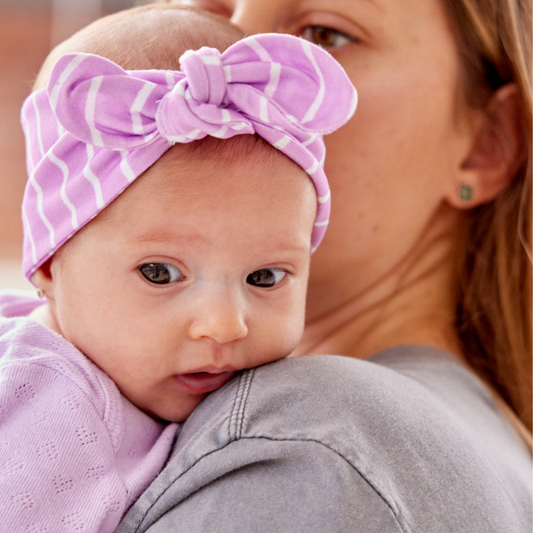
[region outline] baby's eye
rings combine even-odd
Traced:
[[[148,263],[138,266],[139,270],[145,279],[154,284],[162,285],[182,280],[183,279],[183,275],[179,269],[174,265],[162,263]]]
[[[300,36],[313,43],[321,46],[325,48],[340,47],[355,41],[355,38],[332,28],[318,25],[307,25]]]
[[[287,272],[283,270],[274,268],[265,268],[253,272],[247,276],[246,282],[251,285],[258,287],[265,288],[271,287],[281,282],[286,276]]]

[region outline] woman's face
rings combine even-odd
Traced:
[[[196,0],[188,3],[226,16],[248,33],[265,32],[290,32],[326,47],[345,68],[359,93],[359,105],[354,117],[346,126],[326,138],[327,153],[326,170],[332,188],[332,216],[325,240],[313,257],[309,294],[308,319],[338,304],[347,286],[351,295],[365,291],[388,273],[393,272],[443,211],[444,196],[454,178],[454,173],[467,148],[467,131],[463,126],[458,87],[460,64],[453,37],[440,0],[275,0]],[[321,302],[313,309],[313,300]]]

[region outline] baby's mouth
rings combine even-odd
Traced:
[[[230,380],[237,374],[237,371],[231,370],[232,371],[213,372],[203,371],[184,374],[180,374],[173,376],[179,387],[192,394],[203,394],[214,391],[221,387]]]

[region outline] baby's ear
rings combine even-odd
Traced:
[[[54,258],[52,257],[38,269],[35,272],[31,277],[31,281],[44,295],[50,301],[54,299],[54,281],[52,273],[52,262]]]
[[[516,85],[507,84],[496,91],[485,109],[474,112],[475,118],[469,150],[456,170],[455,179],[451,181],[446,196],[449,203],[455,207],[463,209],[474,207],[491,201],[510,185],[518,170],[524,162],[527,153],[522,125],[520,100]]]

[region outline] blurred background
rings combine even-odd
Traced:
[[[7,288],[32,289],[31,285],[21,274],[22,226],[20,216],[20,206],[26,179],[23,137],[19,121],[19,114],[22,103],[30,91],[34,79],[41,65],[51,48],[97,18],[144,2],[133,0],[0,0],[0,290]]]

